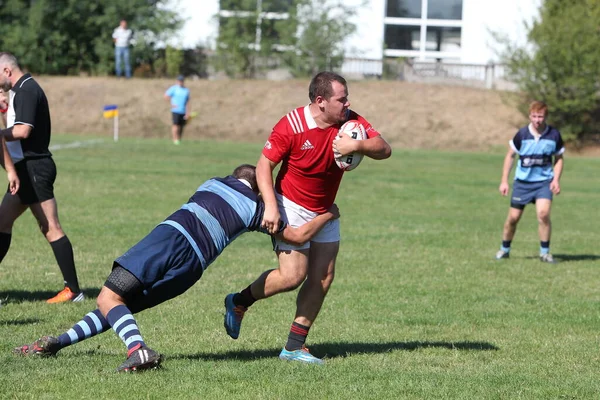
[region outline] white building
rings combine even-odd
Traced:
[[[539,8],[543,0],[369,0],[362,6],[363,0],[346,0],[345,4],[360,7],[357,20],[353,21],[358,27],[356,34],[346,40],[347,55],[351,57],[378,59],[385,57],[409,57],[418,60],[429,60],[440,59],[451,62],[482,64],[498,60],[498,45],[493,38],[492,32],[506,35],[515,42],[525,43],[525,34],[524,23],[532,21],[538,14]],[[218,22],[214,17],[221,11],[219,6],[237,3],[230,0],[177,0],[181,16],[188,20],[173,44],[190,48],[199,44],[213,48],[218,32]]]

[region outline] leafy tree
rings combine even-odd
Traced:
[[[112,40],[112,32],[122,18],[127,20],[137,42],[132,51],[132,60],[134,64],[142,62],[153,54],[156,45],[164,40],[179,27],[181,21],[175,12],[165,10],[161,0],[129,0],[125,2],[118,0],[10,0],[0,1],[0,22],[3,27],[3,33],[0,37],[0,48],[13,52],[24,66],[31,72],[47,74],[77,74],[83,72],[94,74],[106,74],[114,70],[114,46]]]
[[[293,51],[285,53],[282,57],[291,69],[292,74],[296,76],[310,76],[321,70],[339,70],[345,57],[344,44],[344,39],[356,31],[356,25],[350,21],[357,13],[357,8],[346,5],[344,1],[318,0],[301,0],[299,4],[296,22],[299,27],[298,38]]]
[[[355,31],[357,27],[349,21],[357,12],[357,8],[345,5],[342,0],[295,0],[291,1],[273,0],[264,0],[260,2],[261,10],[257,9],[258,0],[222,1],[220,10],[236,10],[228,15],[218,15],[219,25],[219,35],[217,41],[217,59],[215,67],[226,72],[230,76],[254,77],[265,69],[283,64],[289,68],[291,73],[296,76],[307,76],[324,69],[339,69],[344,59],[343,40]],[[260,11],[278,14],[278,18],[262,18]]]
[[[520,100],[520,109],[527,116],[527,105],[532,100],[541,100],[546,102],[551,110],[551,122],[559,128],[566,139],[584,139],[586,135],[600,132],[600,102],[598,82],[600,75],[600,33],[598,21],[600,21],[600,0],[546,0],[541,8],[539,19],[527,26],[528,34],[528,43],[524,46],[517,46],[500,37],[501,42],[507,45],[503,58],[508,65],[511,78],[518,84],[523,94]]]

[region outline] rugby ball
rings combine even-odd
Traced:
[[[335,140],[343,134],[345,134],[356,140],[363,140],[367,139],[366,131],[362,124],[356,120],[350,120],[342,125]],[[361,162],[363,158],[363,154],[356,152],[344,156],[340,156],[339,153],[334,152],[335,160],[336,163],[339,168],[345,171],[350,171],[356,168]]]

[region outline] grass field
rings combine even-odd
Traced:
[[[54,151],[59,173],[56,189],[62,225],[73,243],[80,281],[88,296],[82,304],[49,305],[42,301],[61,289],[60,273],[49,248],[29,214],[24,215],[14,227],[12,248],[0,267],[0,398],[14,399],[147,398],[260,399],[570,399],[599,398],[600,234],[597,221],[600,198],[597,175],[600,159],[567,157],[561,193],[554,203],[552,252],[561,263],[549,266],[538,261],[537,223],[532,209],[527,210],[518,230],[510,260],[493,262],[508,204],[497,192],[503,154],[457,153],[396,149],[391,159],[381,162],[367,160],[356,170],[346,174],[337,200],[342,214],[342,242],[335,281],[309,337],[308,347],[328,362],[322,367],[278,361],[277,355],[284,344],[294,311],[295,293],[283,294],[256,304],[246,315],[239,340],[232,341],[222,327],[223,299],[226,294],[243,288],[264,270],[277,265],[267,237],[258,233],[241,236],[207,271],[199,283],[181,297],[138,315],[138,322],[147,344],[165,355],[164,368],[140,374],[116,374],[115,369],[125,358],[125,347],[112,331],[63,350],[55,359],[29,359],[12,356],[11,349],[45,334],[61,334],[95,306],[95,298],[114,260],[184,202],[205,179],[226,174],[241,162],[255,163],[262,145],[194,141],[175,148],[168,140],[126,138],[117,144],[107,140],[89,147]],[[53,144],[70,143],[80,137],[56,136]]]

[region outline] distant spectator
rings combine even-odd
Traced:
[[[131,72],[129,46],[132,38],[132,30],[127,28],[127,21],[124,19],[120,21],[120,25],[113,31],[112,37],[115,44],[115,58],[116,76],[119,77],[122,75],[121,63],[124,62],[125,71],[125,75],[127,79],[131,78]]]
[[[166,100],[170,102],[172,115],[172,140],[175,145],[180,145],[184,127],[190,116],[190,90],[184,86],[184,76],[180,74],[177,78],[177,83],[167,89],[164,96]]]

